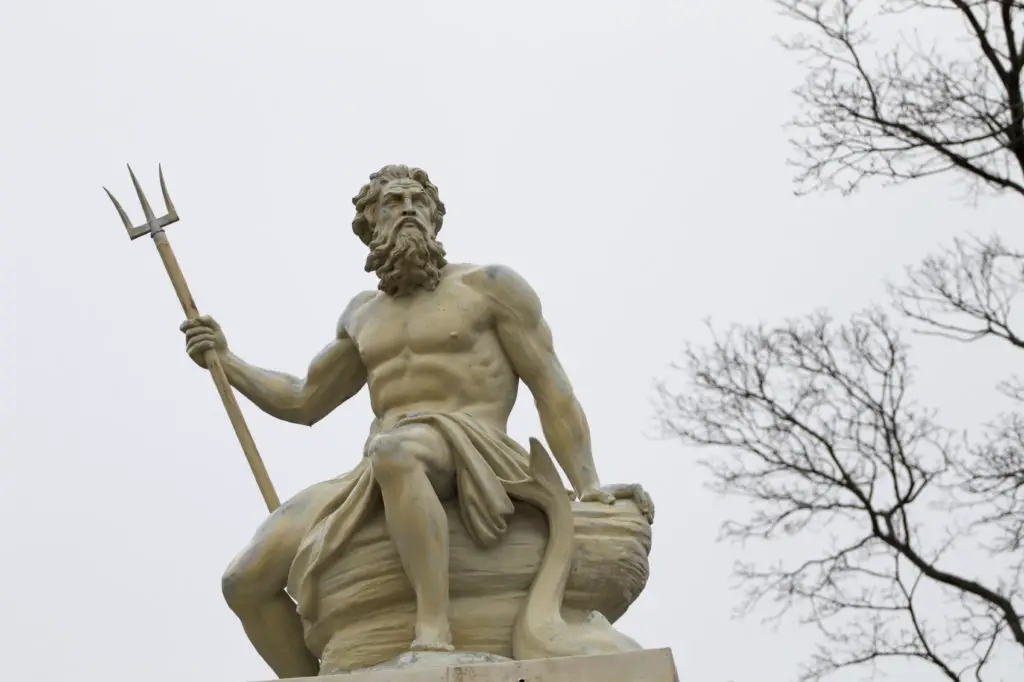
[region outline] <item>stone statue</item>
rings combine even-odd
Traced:
[[[374,417],[359,465],[351,472],[300,491],[268,517],[223,576],[223,593],[255,649],[279,677],[311,676],[374,664],[396,646],[415,652],[464,651],[458,630],[453,640],[453,598],[464,641],[519,659],[623,651],[641,648],[610,626],[645,586],[653,504],[639,485],[602,486],[592,455],[588,423],[557,357],[537,294],[521,276],[507,266],[449,263],[438,237],[446,211],[435,186],[421,169],[392,164],[373,174],[355,198],[353,231],[370,248],[365,269],[378,275],[378,290],[358,293],[343,310],[333,338],[312,361],[303,379],[257,367],[232,354],[220,326],[208,315],[182,324],[188,355],[202,367],[214,350],[232,386],[268,415],[311,427],[367,385]],[[546,441],[574,490],[566,491],[543,444],[531,439],[529,453],[505,433],[521,379],[533,395]],[[361,624],[378,629],[358,636],[340,634]],[[564,616],[563,599],[579,602],[573,617]],[[405,618],[412,624],[411,638],[394,645],[404,628]],[[582,532],[592,538],[581,555]]]

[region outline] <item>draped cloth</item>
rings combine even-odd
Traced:
[[[482,548],[494,546],[503,538],[507,528],[507,520],[515,511],[505,485],[529,479],[529,454],[504,432],[467,414],[419,413],[402,418],[382,434],[413,424],[423,424],[436,429],[445,439],[453,455],[460,515],[469,536]],[[342,550],[344,545],[371,514],[379,509],[381,497],[371,469],[371,463],[364,449],[364,457],[356,468],[335,480],[338,489],[319,514],[298,552],[296,563],[307,567],[299,580],[296,598],[300,615],[311,622],[317,618],[317,587],[321,573]]]

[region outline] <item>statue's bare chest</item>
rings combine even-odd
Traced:
[[[465,352],[473,348],[490,327],[490,311],[487,300],[465,285],[447,284],[435,291],[406,299],[378,299],[372,309],[367,310],[356,331],[355,340],[364,363],[370,368],[403,354],[424,355],[447,354]]]

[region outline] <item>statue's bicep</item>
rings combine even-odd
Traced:
[[[515,324],[507,324],[500,336],[507,355],[516,372],[532,391],[555,389],[566,383],[565,375],[554,351],[551,333],[547,325],[541,320],[529,325]]]

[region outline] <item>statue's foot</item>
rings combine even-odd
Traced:
[[[419,651],[450,652],[454,650],[449,626],[436,628],[417,627],[417,631],[416,636],[410,647],[410,651]]]

